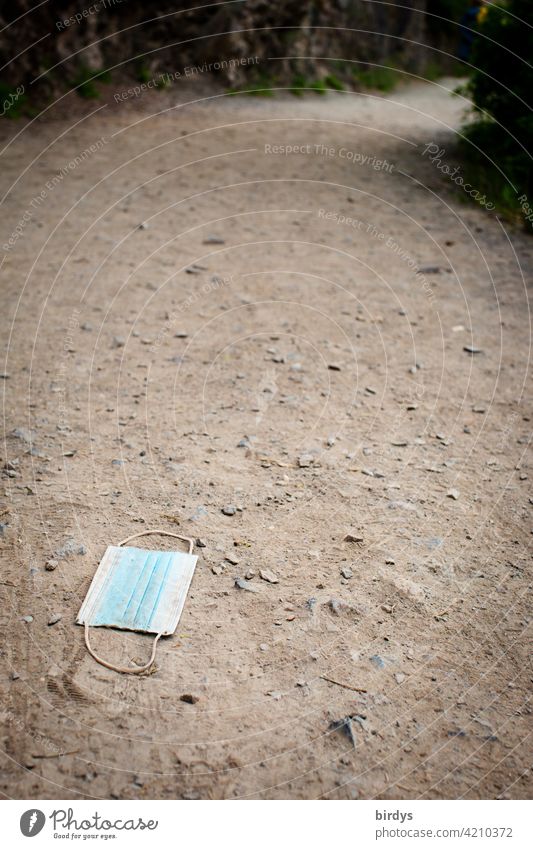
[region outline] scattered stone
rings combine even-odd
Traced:
[[[415,403],[412,403],[407,405],[407,411],[413,411],[417,409],[418,407],[419,406]]]
[[[192,694],[183,694],[180,696],[180,700],[188,704],[194,704],[198,703],[199,699],[200,698],[196,695]]]
[[[245,574],[245,578],[248,580],[252,580],[256,575],[256,574],[255,570],[251,569],[249,569]]]
[[[418,268],[417,273],[426,274],[439,274],[443,269],[439,266],[434,266],[428,265],[430,266],[422,266]]]
[[[265,581],[271,583],[278,583],[279,580],[275,573],[267,569],[265,570],[261,569],[259,572],[260,578]]]
[[[207,271],[207,268],[198,264],[193,264],[185,269],[186,273],[191,274],[199,274],[203,271]]]
[[[462,347],[464,351],[469,353],[473,355],[483,353],[482,349],[476,347],[474,346],[466,345]]]
[[[148,228],[148,224],[145,222],[143,222],[139,224],[138,229],[143,230],[147,230]]]
[[[61,547],[57,549],[54,554],[54,557],[58,559],[62,559],[71,555],[86,555],[86,548],[83,544],[77,543],[71,538]]]
[[[331,731],[338,731],[345,735],[351,742],[354,748],[356,748],[356,741],[352,725],[353,716],[349,715],[337,720],[330,722],[329,727]]]
[[[351,568],[347,567],[343,567],[341,570],[341,574],[343,578],[348,579],[352,578],[353,576],[353,572]]]
[[[202,505],[199,505],[194,512],[190,517],[190,521],[201,521],[204,517],[208,515],[208,511],[206,507]]]
[[[88,322],[84,322],[80,325],[80,329],[87,332],[91,332],[93,329],[93,325]]]
[[[20,678],[20,674],[14,671],[14,672],[11,673],[11,680],[17,680]]]
[[[392,614],[393,612],[393,608],[391,605],[387,604],[382,604],[381,607],[381,609],[385,612],[389,614]]]
[[[196,546],[199,548],[203,548],[207,547],[207,544],[205,540],[201,538],[196,538]]]
[[[355,543],[362,543],[365,539],[361,536],[349,533],[348,532],[343,539],[344,542]]]
[[[346,606],[341,600],[337,599],[329,599],[328,605],[333,613],[336,615],[339,615],[342,609],[342,608]]]
[[[271,697],[275,700],[280,700],[282,697],[282,693],[277,691],[270,691],[266,693],[268,694],[267,695]]]
[[[232,516],[236,514],[237,510],[236,506],[231,504],[227,505],[225,505],[222,509],[222,513],[227,516]]]
[[[121,348],[125,346],[125,341],[124,337],[118,336],[114,336],[112,340],[111,347],[116,349],[117,348]]]
[[[207,245],[211,244],[212,245],[220,245],[225,244],[225,240],[219,236],[213,235],[208,235],[203,241],[202,243]]]
[[[217,576],[221,574],[225,571],[225,567],[223,565],[219,564],[220,565],[213,565],[211,568],[212,573]]]
[[[29,615],[26,615],[22,617],[22,621],[29,624],[32,622],[33,622],[33,616]]]
[[[376,395],[377,393],[375,389],[369,386],[365,387],[365,392],[370,395]]]
[[[189,334],[185,331],[179,331],[174,334],[175,339],[176,338],[187,338]]]
[[[447,497],[452,499],[454,500],[458,500],[460,495],[459,491],[456,489],[451,488],[447,493]]]
[[[54,571],[57,567],[59,564],[58,560],[54,558],[51,558],[46,561],[45,566],[45,570],[48,571]]]
[[[240,559],[236,557],[232,554],[225,554],[225,560],[231,564],[234,565],[238,565]]]
[[[385,564],[388,565],[395,565],[395,560],[392,558],[386,558],[385,560]]]
[[[12,436],[30,445],[33,441],[34,433],[32,430],[25,428],[15,428],[12,432]]]
[[[237,443],[237,447],[240,448],[249,448],[250,446],[250,442],[247,436],[245,436]]]
[[[330,435],[327,439],[327,443],[326,443],[328,447],[332,447],[335,443],[336,441],[336,437],[332,435]]]
[[[48,620],[47,624],[48,626],[52,626],[58,623],[62,618],[63,617],[59,614],[55,614]]]
[[[479,413],[481,414],[486,412],[486,408],[482,405],[474,405],[471,410],[475,413]]]
[[[397,683],[400,684],[404,681],[406,676],[405,675],[404,673],[399,672],[394,674],[396,675],[394,676]]]
[[[379,668],[383,668],[385,667],[385,663],[382,658],[378,655],[374,655],[370,657],[370,661],[375,667]]]
[[[337,363],[329,363],[328,365],[328,369],[334,371],[341,371],[342,369],[341,365]]]
[[[298,457],[298,466],[301,468],[306,468],[311,466],[314,462],[314,457],[310,454],[303,454]]]
[[[235,579],[235,586],[240,589],[252,592],[259,592],[258,587],[254,585],[242,578],[239,577]]]
[[[266,652],[270,649],[269,648],[268,644],[263,643],[259,645],[259,647],[260,651],[265,652]]]

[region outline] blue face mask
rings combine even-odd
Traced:
[[[88,650],[95,660],[107,667],[121,672],[138,673],[149,669],[154,660],[158,640],[161,636],[173,634],[179,621],[198,558],[192,554],[193,540],[165,531],[145,531],[128,538],[117,546],[109,546],[102,559],[77,617],[77,623],[85,625],[85,641]],[[137,667],[119,667],[100,658],[92,649],[89,639],[89,626],[109,627],[155,634],[152,656],[147,664]],[[152,533],[165,534],[189,542],[189,553],[145,550],[132,547],[121,547],[134,538]]]

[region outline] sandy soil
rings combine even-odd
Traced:
[[[528,384],[530,321],[526,285],[533,245],[526,235],[462,199],[462,192],[422,153],[427,143],[439,144],[449,165],[464,105],[441,85],[415,84],[384,98],[351,94],[268,99],[222,98],[177,107],[175,91],[63,115],[33,125],[2,122],[2,244],[12,238],[1,267],[5,348],[2,549],[2,794],[17,798],[521,798],[531,793],[531,669],[528,646],[531,519]],[[177,634],[161,641],[154,673],[125,677],[97,665],[87,654],[75,616],[106,546],[150,526],[198,537],[205,542]],[[93,633],[96,648],[120,664],[148,657],[149,637],[101,629]],[[253,593],[234,586],[251,569]],[[300,152],[275,151],[265,146],[300,145]],[[168,541],[155,537],[142,544],[168,549]],[[260,569],[275,572],[277,584],[260,579]]]

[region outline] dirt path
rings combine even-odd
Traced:
[[[453,136],[463,105],[441,87],[416,85],[384,99],[352,94],[264,100],[230,97],[150,114],[176,103],[170,92],[39,125],[4,124],[1,183],[5,192],[2,245],[12,238],[2,266],[6,363],[2,603],[2,793],[15,798],[306,798],[525,797],[531,772],[527,603],[532,525],[528,472],[530,319],[525,283],[531,267],[531,240],[460,198],[461,193],[423,153],[427,143],[446,148],[441,160],[453,167]],[[155,674],[135,679],[105,670],[87,656],[75,617],[105,546],[153,525],[203,538],[205,544],[176,636],[161,642]],[[100,630],[93,638],[99,650],[121,663],[147,657],[147,637]],[[255,594],[234,586],[251,569]],[[274,571],[280,582],[260,580],[263,569]]]

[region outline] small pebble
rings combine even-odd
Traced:
[[[268,569],[266,570],[260,570],[259,573],[260,577],[265,581],[271,583],[278,583],[279,580],[275,573]]]
[[[450,489],[447,493],[447,497],[451,498],[454,500],[458,500],[458,499],[460,495],[459,491],[456,489]]]
[[[51,558],[45,562],[45,570],[48,571],[52,571],[56,569],[59,564],[57,559]]]
[[[59,614],[55,614],[48,620],[47,624],[48,626],[52,626],[59,622],[62,618],[63,617]]]
[[[363,537],[349,533],[348,532],[343,539],[344,542],[357,543],[363,542]]]
[[[225,554],[225,560],[231,564],[234,565],[238,565],[240,559],[236,557],[232,554]]]
[[[188,704],[195,704],[199,701],[199,697],[193,694],[184,694],[180,696],[180,700]]]
[[[258,586],[255,586],[242,578],[239,577],[235,579],[235,586],[240,589],[252,592],[259,592]]]
[[[236,514],[237,510],[237,509],[234,505],[230,504],[223,507],[221,512],[225,515],[228,516],[232,516]]]
[[[352,578],[353,577],[353,573],[352,569],[348,567],[345,567],[341,569],[341,574],[343,578],[348,579]]]

